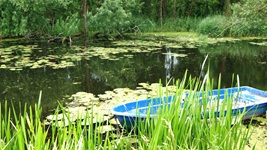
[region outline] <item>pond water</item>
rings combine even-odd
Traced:
[[[110,47],[112,52],[106,54],[92,55],[97,52],[104,51],[99,45],[95,46],[89,46],[91,49],[79,48],[83,46],[71,46],[59,44],[43,42],[36,42],[15,41],[11,42],[0,42],[0,101],[2,102],[6,100],[13,103],[17,109],[19,103],[32,105],[37,102],[39,96],[39,92],[42,91],[42,106],[45,112],[56,107],[59,101],[63,101],[77,92],[81,91],[90,92],[94,94],[100,94],[113,89],[126,87],[134,89],[138,86],[138,83],[158,83],[160,79],[164,83],[171,80],[182,79],[186,70],[193,77],[199,77],[201,73],[201,66],[206,55],[209,54],[204,71],[205,74],[209,66],[210,76],[214,79],[216,88],[219,73],[222,77],[222,87],[229,87],[237,85],[236,75],[239,75],[240,85],[250,86],[264,90],[267,90],[267,46],[254,45],[250,41],[228,42],[187,47],[146,46],[145,45],[134,48],[140,51],[130,50],[122,53],[114,51],[118,48],[123,49],[126,47],[115,45],[100,45],[104,48]]]

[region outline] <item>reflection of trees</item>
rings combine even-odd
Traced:
[[[92,76],[91,72],[88,62],[86,60],[82,60],[82,63],[84,64],[85,76],[86,83],[85,81],[86,84],[85,85],[85,91],[89,93],[93,91],[93,89]]]
[[[141,54],[134,54],[133,58],[125,58],[114,61],[112,60],[103,60],[99,58],[96,57],[90,60],[90,65],[92,72],[97,78],[95,76],[95,82],[98,82],[95,85],[101,86],[101,84],[105,84],[107,86],[111,89],[117,88],[120,87],[126,87],[133,88],[137,86],[137,83],[141,82],[145,82],[157,79],[157,83],[159,78],[161,78],[164,72],[162,72],[158,71],[163,69],[163,64],[155,58],[156,56],[160,54],[153,53],[149,54],[139,53]],[[154,69],[155,71],[153,75],[153,73]],[[149,57],[146,55],[150,55]]]
[[[164,64],[165,68],[166,75],[165,75],[167,79],[170,79],[171,77],[171,72],[173,72],[173,69],[176,67],[178,67],[179,63],[178,57],[172,56],[171,53],[171,49],[166,49],[165,62]]]
[[[240,80],[240,84],[245,86],[245,85],[254,87],[267,90],[267,75],[266,77],[267,69],[267,64],[262,64],[258,62],[267,61],[262,59],[267,52],[267,49],[259,46],[254,46],[249,44],[245,42],[239,42],[241,43],[229,44],[222,44],[217,46],[207,47],[204,49],[200,49],[200,53],[201,52],[209,53],[210,62],[210,71],[211,77],[215,79],[217,84],[218,73],[222,73],[222,83],[224,87],[236,86],[236,77],[234,82],[231,76],[235,75],[239,75]]]
[[[200,73],[201,67],[201,65],[204,59],[204,56],[200,55],[196,49],[182,49],[185,51],[180,52],[179,49],[171,49],[171,53],[181,53],[189,55],[186,57],[178,57],[170,59],[172,60],[171,64],[172,64],[170,76],[171,77],[178,79],[182,79],[184,76],[185,71],[188,70],[188,74],[192,76],[193,77],[198,77]],[[168,57],[167,55],[166,57]]]
[[[93,84],[94,93],[99,93],[103,92],[103,89],[108,90],[120,87],[124,87],[135,88],[139,82],[148,82],[152,83],[155,82],[159,82],[160,78],[164,83],[168,79],[165,72],[168,72],[169,77],[172,77],[176,79],[183,78],[185,71],[188,70],[189,74],[195,76],[199,76],[200,67],[203,60],[202,55],[201,57],[197,56],[197,51],[191,51],[189,52],[182,52],[184,53],[188,53],[188,57],[175,58],[171,55],[170,59],[165,58],[170,56],[166,55],[163,55],[159,53],[140,53],[134,54],[133,58],[125,58],[114,61],[110,60],[103,60],[99,58],[95,57],[89,61],[91,71],[94,77]],[[175,49],[171,49],[172,53],[176,51]],[[176,61],[179,60],[179,63]]]
[[[60,69],[56,70],[48,68],[43,68],[39,69],[32,70],[26,69],[18,72],[6,70],[1,70],[0,79],[1,85],[0,89],[1,97],[0,101],[7,100],[13,103],[17,110],[20,102],[23,106],[26,101],[28,105],[33,105],[38,102],[39,93],[42,89],[42,106],[45,110],[53,108],[57,105],[57,100],[62,100],[63,96],[68,94],[72,94],[76,91],[80,91],[79,87],[73,85],[73,76],[71,72],[67,69]]]
[[[13,71],[1,69],[0,78],[0,100],[5,100],[12,101],[17,108],[20,101],[23,105],[26,102],[31,105],[37,102],[40,90],[43,90],[42,101],[43,110],[54,108],[57,104],[57,100],[62,100],[64,95],[70,95],[80,91],[85,91],[97,94],[120,87],[124,87],[135,88],[139,82],[150,82],[148,83],[158,82],[161,78],[163,83],[170,77],[177,79],[183,78],[186,69],[192,77],[199,77],[201,65],[205,57],[206,53],[209,53],[209,57],[205,67],[206,69],[209,64],[211,77],[215,80],[214,83],[217,83],[218,74],[222,72],[222,85],[227,87],[232,86],[232,74],[238,74],[242,85],[248,85],[267,90],[267,77],[266,75],[267,65],[258,63],[259,62],[266,62],[267,54],[266,48],[262,47],[249,45],[244,43],[239,44],[209,46],[204,49],[200,47],[200,52],[195,49],[184,49],[184,52],[179,49],[168,49],[173,53],[179,53],[188,54],[188,56],[176,58],[166,59],[167,56],[160,53],[134,53],[132,58],[121,58],[117,61],[101,59],[98,57],[94,57],[89,60],[76,61],[76,67],[55,70],[48,67],[33,70],[29,69],[24,69],[21,71]],[[166,48],[161,50],[165,52]],[[167,74],[165,72],[169,69]]]

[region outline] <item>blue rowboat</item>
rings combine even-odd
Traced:
[[[210,92],[195,92],[196,99],[197,97],[201,103],[202,102],[203,94],[204,93],[208,94],[208,99],[209,103],[215,102],[216,104],[219,100],[219,106],[221,102],[222,103],[226,96],[229,97],[233,97],[232,113],[234,116],[241,112],[245,112],[244,117],[243,115],[243,120],[252,118],[254,116],[259,116],[266,113],[267,107],[267,92],[261,90],[246,86],[240,87],[235,87],[209,91]],[[153,117],[157,116],[158,110],[164,107],[169,107],[176,100],[175,95],[166,97],[160,98],[153,98],[135,101],[121,104],[112,108],[111,113],[115,115],[119,121],[122,126],[127,129],[131,129],[137,122],[141,120],[145,120],[148,115],[149,111],[149,118],[153,118]],[[186,98],[190,95],[185,93],[181,97],[186,100]],[[218,116],[220,115],[219,111],[215,114]],[[183,100],[182,105],[183,107]],[[225,113],[226,115],[226,110]]]

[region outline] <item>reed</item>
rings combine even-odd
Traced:
[[[226,97],[220,107],[212,107],[209,101],[208,91],[212,91],[213,81],[207,77],[206,81],[202,82],[195,80],[189,84],[190,89],[189,90],[190,96],[184,102],[183,107],[181,107],[181,103],[183,100],[181,95],[185,92],[185,85],[184,81],[177,83],[177,90],[175,102],[170,107],[168,106],[162,110],[158,111],[159,113],[158,117],[154,119],[153,125],[152,123],[147,121],[146,124],[150,123],[149,127],[142,125],[140,126],[138,135],[141,142],[141,147],[145,149],[244,149],[245,146],[250,135],[250,131],[242,126],[242,117],[245,112],[240,112],[239,116],[233,117],[232,112],[232,105],[233,97]],[[202,91],[202,101],[200,104],[198,96],[196,98],[196,91]],[[220,87],[220,81],[218,84],[218,90]],[[219,117],[215,114],[219,111]]]
[[[161,25],[160,21],[155,20],[151,20],[148,18],[136,17],[132,22],[132,26],[136,27],[131,29],[135,32],[137,31],[140,32],[155,32],[159,31],[168,32],[190,32],[188,31],[194,32],[197,30],[199,22],[200,23],[202,19],[202,18],[187,17],[179,18],[173,19],[175,18],[166,18],[163,20],[163,24],[162,28]]]
[[[225,101],[220,108],[220,116],[216,118],[215,113],[219,108],[215,107],[209,107],[209,102],[207,92],[212,90],[213,81],[208,76],[201,82],[190,77],[186,78],[187,74],[182,81],[177,81],[177,89],[175,102],[170,107],[166,106],[161,110],[156,118],[147,119],[136,125],[136,129],[131,132],[124,132],[115,134],[111,132],[103,134],[94,129],[99,125],[84,125],[88,123],[93,124],[93,119],[86,119],[84,123],[81,119],[72,124],[71,116],[60,103],[55,112],[55,117],[62,111],[66,121],[62,124],[58,121],[51,125],[46,125],[41,118],[42,110],[40,106],[41,100],[41,93],[38,101],[34,108],[25,106],[18,116],[14,108],[9,108],[7,102],[0,106],[0,110],[2,113],[0,116],[0,149],[7,150],[20,149],[18,150],[31,149],[51,149],[55,150],[60,149],[76,149],[80,150],[85,149],[168,149],[243,149],[246,144],[250,134],[250,131],[242,126],[240,118],[242,118],[243,112],[235,118],[232,116],[231,111],[224,113],[224,109],[231,110],[233,97],[226,97]],[[182,96],[186,90],[191,96],[186,100],[181,108]],[[202,91],[202,103],[199,102],[199,98],[193,94],[197,91]],[[132,138],[137,138],[137,143],[133,146],[127,139]],[[159,96],[162,96],[169,91],[163,91],[159,86]],[[88,111],[85,118],[93,118]],[[63,126],[55,126],[60,123]],[[220,81],[217,86],[220,88]]]
[[[197,29],[199,23],[201,22],[202,18],[187,17],[184,17],[180,18],[175,18],[177,19],[169,18],[164,20],[163,29],[163,31],[172,32],[195,32]]]
[[[29,149],[40,149],[44,150],[53,149],[53,150],[60,149],[97,149],[101,147],[104,149],[112,144],[106,146],[102,146],[103,140],[107,140],[109,138],[102,138],[100,134],[94,131],[93,127],[86,127],[81,120],[76,122],[76,124],[71,124],[71,123],[60,126],[55,125],[60,123],[56,121],[53,125],[46,125],[41,118],[41,114],[42,110],[40,106],[41,100],[41,92],[40,97],[37,104],[33,107],[27,107],[26,103],[23,110],[18,115],[14,108],[14,106],[12,110],[5,101],[4,105],[0,104],[1,113],[0,118],[1,121],[0,126],[1,131],[0,134],[0,149],[5,150],[12,150],[16,149],[20,150]],[[64,109],[61,105],[55,112],[55,116],[59,115],[59,110],[63,111],[64,115],[69,122],[71,122],[70,116]],[[89,112],[87,115],[89,116]],[[10,117],[13,116],[13,118]]]

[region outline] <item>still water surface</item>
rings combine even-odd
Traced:
[[[4,68],[0,68],[0,101],[12,101],[16,107],[19,102],[24,103],[26,102],[31,105],[37,102],[39,96],[39,92],[42,91],[42,105],[45,112],[57,106],[57,101],[63,101],[64,97],[68,97],[73,94],[80,91],[90,92],[96,94],[101,94],[108,90],[112,90],[116,88],[122,88],[126,87],[134,89],[142,82],[149,83],[153,83],[161,81],[163,82],[176,79],[182,79],[187,69],[189,74],[194,77],[199,77],[202,63],[207,53],[209,55],[203,74],[207,71],[209,65],[210,75],[215,81],[215,88],[219,73],[222,77],[222,87],[236,86],[236,75],[239,75],[240,81],[240,85],[250,86],[264,90],[267,90],[267,47],[252,45],[247,41],[244,42],[226,43],[202,46],[197,48],[169,48],[163,47],[159,50],[145,53],[136,53],[132,52],[128,54],[131,57],[124,57],[120,54],[115,55],[121,59],[115,60],[102,59],[97,56],[87,59],[82,59],[78,61],[73,61],[74,66],[58,69],[54,69],[48,66],[35,69],[29,67],[25,67],[21,70],[12,70]],[[34,51],[30,57],[38,57],[46,55],[62,55],[65,53],[71,53],[73,49],[57,44],[38,43],[34,43],[42,51]],[[11,43],[2,43],[1,48],[23,44],[25,45],[33,43],[25,43],[13,42]],[[5,64],[0,61],[0,65]],[[233,81],[233,74],[235,78]]]

